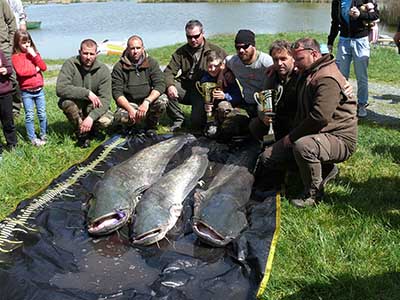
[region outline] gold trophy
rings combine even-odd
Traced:
[[[276,89],[269,89],[254,93],[254,99],[257,104],[258,115],[261,120],[266,124],[265,119],[271,120],[275,115],[275,109],[282,95],[283,89],[284,87],[280,86]],[[273,129],[272,123],[273,122],[269,121],[269,129],[268,134],[263,137],[263,144],[269,144],[275,142],[275,137]]]
[[[207,118],[207,123],[213,122],[214,121],[212,112],[213,98],[212,94],[213,94],[214,89],[218,87],[218,84],[214,82],[206,82],[200,83],[198,80],[195,84],[196,88],[202,97],[203,97],[205,105],[209,106],[210,109],[206,110]]]

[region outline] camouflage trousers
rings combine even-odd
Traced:
[[[68,100],[60,99],[58,103],[59,108],[61,108],[69,121],[74,127],[74,129],[79,136],[79,127],[82,122],[89,114],[93,110],[93,106],[86,101],[80,101]],[[94,121],[94,129],[104,129],[111,125],[113,121],[113,113],[109,110],[98,119]]]
[[[162,94],[155,100],[150,104],[149,109],[146,115],[145,120],[145,125],[146,129],[156,129],[159,122],[161,116],[165,111],[168,103],[168,99],[166,95]],[[128,112],[122,108],[118,108],[114,116],[114,121],[116,125],[120,125],[131,126],[135,124],[129,119]],[[130,102],[130,104],[136,111],[140,106],[138,104]]]

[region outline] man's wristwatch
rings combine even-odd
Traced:
[[[150,99],[146,98],[142,101],[144,102],[148,102],[150,105],[152,102]]]

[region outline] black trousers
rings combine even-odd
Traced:
[[[4,134],[8,147],[15,147],[17,143],[16,129],[13,118],[13,101],[12,92],[4,95],[0,95],[0,120],[2,124]],[[0,150],[2,146],[0,142]]]

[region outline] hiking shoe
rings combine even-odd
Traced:
[[[181,129],[182,125],[183,125],[183,121],[175,121],[171,127],[170,126],[170,131],[172,132],[179,131],[177,130]]]
[[[309,195],[310,196],[302,196],[296,199],[293,199],[290,201],[293,206],[300,208],[304,208],[309,207],[316,206],[317,202],[317,200],[316,198]]]
[[[45,133],[44,135],[40,135],[40,140],[47,142],[47,136]]]
[[[359,118],[363,118],[367,116],[367,112],[366,107],[369,105],[367,104],[359,104],[358,107],[357,115]]]
[[[35,139],[31,140],[32,145],[36,146],[37,147],[38,147],[42,146],[46,144],[46,141],[42,140],[38,138],[33,138]]]
[[[154,138],[157,137],[157,131],[154,129],[148,129],[145,133],[146,136],[150,138]]]

